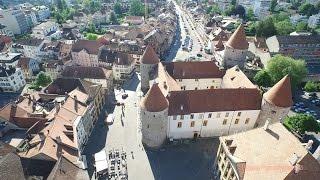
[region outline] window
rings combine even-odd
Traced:
[[[192,113],[190,116],[190,119],[194,119],[194,115]]]
[[[177,128],[181,128],[182,126],[182,122],[178,122]]]
[[[248,124],[250,120],[250,118],[246,118],[245,123],[246,124]]]
[[[197,86],[196,88],[195,86],[195,90],[198,90]]]
[[[176,120],[177,118],[177,116],[175,114],[173,117],[173,120]]]
[[[182,82],[182,79],[179,79],[179,82]]]
[[[198,79],[195,79],[195,81],[198,81]]]
[[[221,113],[217,113],[217,116],[215,117],[220,118]]]
[[[203,118],[203,114],[199,114],[198,118],[201,119]]]
[[[237,116],[241,116],[241,112],[238,112]]]
[[[239,119],[236,119],[235,122],[235,124],[238,124],[239,123]]]
[[[228,111],[225,115],[225,117],[228,117],[229,116],[229,112]]]
[[[206,120],[203,121],[203,126],[207,126],[208,121]]]
[[[227,119],[224,119],[223,121],[223,125],[226,125],[227,123]]]
[[[180,115],[180,119],[183,120],[184,119],[184,115]]]
[[[190,127],[194,127],[195,123],[195,121],[191,121]]]
[[[147,128],[149,128],[150,127],[148,123]]]
[[[208,118],[211,118],[212,117],[212,113],[209,113],[208,116]]]

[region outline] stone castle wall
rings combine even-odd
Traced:
[[[226,68],[230,68],[236,66],[234,65],[238,65],[240,69],[243,69],[244,67],[244,63],[246,62],[247,50],[242,50],[234,49],[230,47],[226,46],[226,48],[224,52],[223,61],[223,66]]]

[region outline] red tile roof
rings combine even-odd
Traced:
[[[263,96],[266,101],[274,105],[281,107],[291,107],[293,103],[292,98],[291,85],[290,81],[290,77],[287,75],[283,78],[277,83],[269,90]]]
[[[225,75],[225,71],[219,69],[219,67],[212,61],[205,61],[197,62],[199,61],[195,61],[193,62],[173,62],[165,64],[167,72],[175,79],[187,79],[208,78],[221,78]]]
[[[238,49],[243,50],[248,49],[249,45],[249,44],[246,39],[246,36],[243,24],[241,24],[232,35],[228,41],[226,45],[235,49]]]
[[[158,56],[154,50],[150,45],[148,45],[144,52],[140,61],[143,64],[156,64],[160,62],[160,60]]]
[[[158,85],[159,84],[153,84],[153,85],[148,92],[141,102],[141,107],[146,110],[150,112],[157,112],[162,111],[168,107],[168,101],[164,96],[161,91]]]
[[[262,98],[258,89],[254,88],[250,89],[213,89],[199,90],[179,91],[175,91],[171,92],[168,96],[169,104],[169,115],[177,115],[194,113],[207,112],[229,111],[242,110],[259,110],[261,107],[261,100]]]
[[[98,55],[99,51],[99,49],[102,45],[97,41],[87,40],[81,40],[77,41],[74,45],[73,43],[72,49],[72,52],[79,52],[83,50],[84,48],[89,54],[93,54]]]

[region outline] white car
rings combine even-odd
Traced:
[[[115,118],[113,114],[109,114],[107,117],[106,121],[107,125],[109,125],[113,124]]]

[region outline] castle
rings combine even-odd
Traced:
[[[140,105],[140,115],[142,135],[142,142],[146,145],[153,148],[158,148],[167,140],[186,138],[212,137],[232,134],[262,126],[264,125],[267,118],[272,123],[277,122],[284,118],[288,113],[292,103],[291,85],[289,76],[286,76],[265,93],[261,96],[261,91],[248,79],[237,64],[245,61],[245,56],[238,57],[238,53],[242,54],[243,50],[243,44],[239,50],[237,37],[231,37],[231,42],[227,43],[224,64],[227,70],[221,69],[213,61],[191,62],[179,62],[161,63],[158,57],[152,47],[148,46],[141,58],[141,90],[146,93],[142,99]],[[243,28],[241,25],[234,33],[242,35]]]

